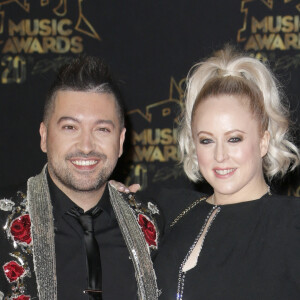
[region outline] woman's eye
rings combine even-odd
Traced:
[[[203,139],[200,139],[200,144],[209,144],[213,142],[211,139],[205,139],[207,138]]]
[[[233,137],[228,140],[230,141],[228,142],[235,143],[242,141],[242,138],[238,137]]]

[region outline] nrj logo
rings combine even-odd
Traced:
[[[45,0],[40,0],[40,12],[42,13],[45,8],[52,13],[47,13],[51,18],[38,18],[31,15],[31,4],[25,0],[21,1],[17,0],[0,1],[0,33],[4,38],[0,41],[3,45],[1,52],[4,54],[9,53],[33,53],[44,54],[49,52],[56,53],[65,53],[69,52],[76,53],[80,53],[83,51],[82,36],[76,35],[79,33],[100,40],[100,37],[86,17],[84,16],[82,8],[83,0],[77,0],[77,11],[78,15],[70,17],[68,13],[68,0],[55,1]],[[5,11],[8,4],[18,4],[26,14],[22,14],[22,20],[18,17],[16,20],[12,17],[7,17]],[[74,5],[75,0],[72,0]]]
[[[288,67],[298,67],[300,62],[300,2],[299,0],[242,0],[241,5],[242,25],[237,34],[237,41],[245,50],[253,53],[256,57],[264,60],[268,60],[276,64],[275,68],[280,69]],[[289,54],[285,53],[289,50]],[[290,51],[293,51],[293,56]]]
[[[40,8],[42,9],[46,8],[52,12],[54,17],[61,18],[68,16],[68,8],[70,3],[74,8],[74,3],[76,3],[77,9],[77,16],[75,16],[72,26],[76,31],[96,39],[100,40],[100,37],[87,18],[83,13],[83,0],[40,0]],[[8,5],[12,5],[19,6],[23,11],[27,13],[30,18],[31,6],[30,0],[0,0],[0,34],[4,33],[5,25],[5,20],[7,19],[5,9]],[[45,22],[44,27],[50,24],[44,21]],[[32,1],[37,2],[38,0],[34,0]]]
[[[2,55],[1,64],[4,69],[2,73],[1,80],[3,84],[15,82],[20,84],[26,80],[26,65],[30,54],[40,55],[49,54],[65,54],[69,53],[76,54],[82,53],[84,49],[84,37],[88,37],[101,41],[100,37],[83,12],[83,0],[0,0],[0,50]],[[42,69],[39,65],[34,71]],[[9,13],[13,8],[14,14]],[[61,62],[61,57],[56,57]]]
[[[300,2],[298,1],[288,0],[276,1],[276,8],[274,5],[274,1],[258,0],[245,0],[241,2],[241,12],[243,16],[243,25],[238,31],[237,38],[237,42],[242,44],[247,51],[251,50],[255,51],[266,50],[288,50],[293,49],[300,50],[300,15]]]
[[[148,179],[151,177],[153,182],[158,181],[163,181],[169,179],[175,179],[181,176],[179,169],[174,167],[174,162],[178,163],[179,157],[177,142],[177,131],[178,115],[182,111],[183,105],[184,87],[186,79],[184,78],[177,82],[173,77],[170,78],[169,95],[167,99],[156,101],[148,105],[143,109],[135,109],[127,113],[133,126],[133,130],[131,133],[131,148],[126,158],[130,165],[130,174],[126,179],[126,183],[139,182],[143,187],[147,186]]]

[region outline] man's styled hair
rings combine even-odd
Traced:
[[[102,93],[112,94],[114,96],[118,115],[119,116],[120,128],[124,128],[124,106],[120,90],[107,65],[99,58],[91,56],[82,56],[72,60],[69,64],[63,65],[59,71],[55,80],[47,93],[44,108],[43,121],[47,126],[47,124],[52,113],[54,111],[56,95],[58,91],[72,91]]]

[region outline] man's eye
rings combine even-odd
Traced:
[[[73,130],[76,128],[74,126],[70,125],[67,125],[63,126],[63,129],[69,130]]]
[[[99,130],[97,131],[104,132],[110,132],[110,130],[108,128],[102,127],[97,129]]]
[[[209,139],[203,138],[205,139],[200,139],[200,144],[209,144],[213,142],[211,139]]]
[[[243,138],[237,137],[233,137],[229,139],[229,142],[233,143],[237,143],[243,140],[241,139]]]

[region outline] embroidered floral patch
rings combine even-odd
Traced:
[[[0,202],[0,210],[7,211],[12,211],[13,208],[15,204],[14,202],[8,199],[1,199]]]
[[[25,275],[25,268],[20,265],[16,262],[15,261],[11,261],[7,263],[3,266],[3,267],[5,275],[9,282],[14,282],[18,280],[20,278]]]
[[[138,222],[143,232],[145,239],[148,244],[150,248],[157,248],[157,234],[155,226],[151,220],[145,215],[141,214],[138,214]]]
[[[32,242],[31,236],[31,232],[30,227],[31,229],[31,222],[28,213],[17,218],[11,223],[10,232],[13,238],[16,242],[19,242],[24,243],[28,245]]]
[[[158,250],[158,244],[159,232],[157,229],[157,223],[156,218],[152,216],[156,214],[158,215],[160,214],[159,210],[157,206],[151,202],[148,202],[147,206],[145,206],[135,198],[134,194],[129,194],[128,197],[130,207],[132,208],[136,215],[137,220],[139,225],[142,230],[144,236],[149,249],[154,250]]]
[[[29,300],[32,298],[30,296],[26,295],[21,295],[15,298],[12,298],[12,300]]]
[[[157,206],[151,202],[148,202],[148,208],[152,214],[159,214],[159,210]]]
[[[26,277],[31,277],[31,273],[28,262],[28,258],[32,260],[32,247],[31,226],[31,222],[28,210],[26,194],[19,191],[13,200],[5,199],[0,199],[0,210],[8,211],[10,212],[2,229],[5,230],[8,239],[12,244],[15,250],[8,254],[13,257],[12,260],[3,265],[0,271],[1,273],[3,271],[8,282],[10,282],[12,294],[5,297],[5,300],[29,300],[32,298],[28,295],[26,295],[27,283],[24,279]],[[0,291],[0,300],[2,295]]]

